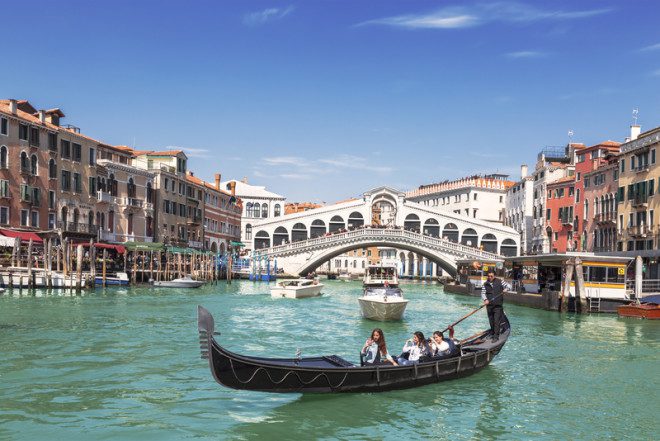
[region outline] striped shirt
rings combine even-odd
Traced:
[[[503,289],[503,291],[511,291],[512,289],[511,285],[507,282],[503,280],[501,280],[501,284]],[[487,299],[486,294],[486,286],[485,288],[486,283],[491,283],[489,282],[485,282],[482,286],[481,292],[481,296],[482,300],[486,300]]]

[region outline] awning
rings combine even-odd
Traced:
[[[241,242],[231,241],[230,244],[231,246],[240,247],[245,247],[245,244]]]
[[[122,245],[114,244],[98,243],[94,243],[94,246],[99,249],[111,249],[116,251],[120,254],[124,254],[126,250],[126,248]],[[78,242],[80,243],[75,243],[74,246],[81,245],[84,247],[88,247],[90,246],[89,242]]]
[[[7,237],[15,238],[19,238],[23,241],[27,243],[31,238],[34,243],[42,243],[43,241],[36,233],[27,231],[19,231],[4,229],[0,229],[0,234]]]
[[[11,247],[13,248],[15,244],[15,238],[4,236],[0,236],[0,247]]]
[[[122,244],[126,250],[131,251],[163,251],[163,243],[145,242],[125,242]]]

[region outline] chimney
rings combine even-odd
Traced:
[[[9,102],[9,110],[11,114],[16,115],[17,111],[17,100],[15,99],[10,99]]]
[[[41,123],[45,123],[46,121],[46,114],[45,110],[39,110],[38,113],[38,117]]]
[[[244,176],[241,182],[247,184],[248,182],[248,178],[245,176]]]
[[[524,165],[521,165],[521,179],[523,179],[527,177],[528,175],[528,167],[526,164],[522,164]]]
[[[639,136],[641,132],[641,126],[637,125],[631,125],[630,128],[630,140],[632,141],[636,140]]]
[[[220,190],[221,175],[220,173],[216,173],[215,176],[215,188],[218,190]]]

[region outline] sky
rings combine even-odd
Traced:
[[[62,122],[79,126],[84,134],[111,144],[147,149],[182,148],[189,154],[189,169],[210,182],[218,171],[225,179],[243,179],[287,197],[289,201],[333,202],[358,195],[383,184],[405,191],[426,184],[474,174],[507,173],[517,179],[523,162],[532,168],[542,147],[564,145],[570,140],[591,145],[607,140],[623,141],[630,131],[633,109],[637,109],[643,132],[660,125],[660,3],[653,1],[397,1],[137,1],[59,1],[32,1],[28,12],[23,2],[3,2],[3,30],[0,98],[28,99],[37,108],[60,107],[67,116]]]

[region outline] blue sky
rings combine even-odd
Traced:
[[[196,175],[210,180],[217,171],[225,178],[248,178],[251,183],[262,185],[295,201],[336,201],[384,184],[401,189],[475,173],[504,172],[518,176],[520,163],[534,164],[536,154],[543,146],[565,144],[572,129],[574,141],[592,144],[609,139],[621,141],[628,133],[633,108],[638,108],[643,131],[660,125],[660,3],[649,1],[474,2],[470,1],[238,1],[234,2],[192,1],[72,2],[31,1],[29,11],[22,2],[3,3],[3,31],[0,96],[30,100],[38,108],[61,107],[67,115],[65,122],[80,126],[84,133],[110,143],[152,150],[178,145],[188,151]]]

